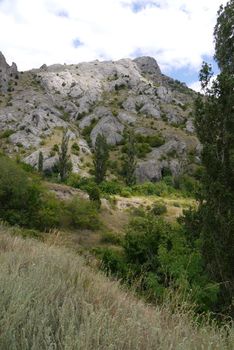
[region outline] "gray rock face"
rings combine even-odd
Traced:
[[[195,127],[193,122],[190,118],[186,123],[186,130],[187,132],[192,134],[195,133]]]
[[[5,58],[1,52],[0,53],[0,91],[3,92],[7,92],[7,90],[11,90],[13,86],[11,86],[11,80],[13,83],[13,79],[17,78],[18,77],[17,75],[18,73],[16,64],[14,62],[10,67],[7,63]]]
[[[170,103],[172,100],[172,96],[171,92],[167,87],[163,86],[158,86],[160,87],[157,87],[156,91],[157,95],[160,99],[166,103]]]
[[[14,130],[15,128],[15,124],[17,121],[17,119],[11,114],[13,113],[7,113],[3,115],[0,114],[0,130],[4,130],[8,129],[9,131],[9,129]]]
[[[90,136],[92,143],[93,147],[95,145],[96,139],[98,135],[98,134],[102,134],[106,139],[107,143],[111,145],[115,145],[122,141],[122,135],[121,135],[124,129],[124,127],[115,117],[111,116],[107,116],[99,120],[99,121],[94,128],[91,133]]]
[[[9,137],[9,141],[13,144],[17,146],[22,147],[28,150],[29,149],[35,147],[33,148],[37,148],[40,145],[41,139],[40,137],[33,134],[29,132],[25,131],[19,131],[13,134]]]
[[[117,145],[122,141],[124,128],[128,127],[138,133],[144,135],[162,134],[168,142],[164,145],[151,151],[145,160],[138,160],[136,173],[139,181],[160,179],[163,174],[164,169],[169,168],[174,175],[183,170],[181,165],[186,157],[186,149],[195,138],[194,133],[193,121],[189,115],[193,101],[191,91],[182,86],[178,89],[178,83],[163,75],[155,59],[150,57],[140,57],[133,60],[129,59],[101,62],[97,61],[68,65],[55,64],[51,66],[44,65],[40,68],[18,74],[16,65],[9,66],[1,53],[0,56],[0,94],[0,131],[9,130],[9,136],[0,142],[4,144],[4,149],[11,155],[24,149],[25,160],[36,167],[38,160],[38,148],[43,149],[45,169],[51,169],[57,157],[50,157],[52,145],[61,143],[61,129],[69,129],[70,139],[79,144],[79,150],[72,157],[74,171],[85,171],[85,163],[92,158],[91,149],[82,135],[87,135],[86,131],[90,131],[90,138],[93,147],[99,133],[105,136],[109,145]],[[181,142],[183,137],[192,141]],[[14,87],[9,95],[9,88]],[[179,134],[179,139],[174,138]]]
[[[182,164],[182,160],[186,155],[186,144],[175,140],[172,140],[158,148],[153,150],[148,156],[148,159],[139,163],[136,169],[136,177],[139,182],[151,181],[155,182],[161,180],[164,170],[170,170],[173,176],[178,176],[183,170]]]
[[[153,75],[155,80],[156,77],[157,78],[161,77],[161,72],[159,67],[155,59],[151,57],[145,56],[134,59],[134,60],[142,73],[145,74]]]
[[[42,152],[43,156],[43,171],[50,172],[52,171],[53,167],[57,164],[59,160],[57,155],[52,157],[49,154],[48,150],[40,149],[39,149],[27,157],[25,157],[23,161],[27,164],[28,164],[35,168],[38,168],[39,153]]]
[[[118,115],[118,121],[119,119],[120,123],[127,124],[134,124],[136,122],[137,118],[137,116],[136,115],[125,112],[120,112]]]

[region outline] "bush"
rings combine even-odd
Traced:
[[[77,144],[76,142],[72,144],[71,150],[73,154],[78,155],[79,155],[80,148],[78,144],[78,142]]]
[[[128,283],[136,285],[138,291],[151,301],[158,299],[163,299],[168,294],[177,290],[188,300],[197,304],[197,311],[206,311],[217,301],[218,285],[209,280],[205,272],[201,255],[198,246],[191,247],[181,226],[167,223],[167,222],[150,214],[146,214],[142,216],[135,217],[130,223],[126,233],[123,239],[122,246],[124,250],[123,254],[118,254],[112,251],[106,252],[102,260],[105,266]]]
[[[70,201],[66,203],[65,207],[66,213],[66,220],[67,220],[66,224],[76,229],[86,229],[95,230],[100,228],[101,226],[100,221],[98,217],[98,212],[96,207],[94,204],[76,197],[77,198],[74,198]]]
[[[150,211],[151,213],[152,214],[158,216],[163,214],[167,212],[167,208],[165,204],[162,202],[155,202],[152,207]]]
[[[42,203],[41,207],[38,212],[38,220],[37,227],[38,229],[47,231],[53,228],[57,228],[63,225],[64,224],[63,220],[64,210],[64,203],[56,198],[54,194],[50,193],[45,193],[42,198]]]
[[[158,147],[164,144],[165,142],[164,138],[160,135],[159,134],[153,135],[147,135],[137,134],[136,137],[137,142],[141,143],[145,143],[152,147]]]
[[[182,175],[174,179],[174,186],[177,190],[178,189],[187,195],[195,195],[197,191],[199,186],[199,181],[194,178],[190,176],[186,175]]]
[[[14,133],[14,131],[9,129],[6,130],[1,132],[0,135],[0,139],[8,138],[8,137]]]
[[[89,197],[90,201],[91,201],[95,204],[98,209],[101,207],[101,203],[100,192],[99,187],[96,185],[92,185],[94,186],[89,186],[87,189],[87,190]]]
[[[34,227],[37,222],[37,215],[42,203],[41,194],[42,196],[43,191],[38,178],[34,175],[26,173],[21,167],[5,157],[0,156],[0,170],[1,168],[0,177],[0,218],[14,225],[16,224],[29,227]]]
[[[138,157],[140,158],[144,158],[146,155],[147,154],[151,151],[151,146],[147,143],[137,143],[136,146],[136,152]]]
[[[110,232],[103,232],[102,235],[101,241],[104,243],[108,243],[116,245],[118,245],[122,242],[122,238],[118,233]]]
[[[113,195],[118,194],[120,194],[122,189],[122,185],[116,181],[103,181],[99,186],[102,193],[107,194]]]
[[[93,179],[91,178],[81,177],[80,175],[72,173],[69,177],[66,182],[69,186],[83,190],[87,192],[90,187],[95,186],[95,183]]]

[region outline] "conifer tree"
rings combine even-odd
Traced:
[[[71,170],[72,166],[68,152],[69,135],[66,129],[65,131],[64,129],[62,141],[59,152],[59,161],[58,165],[61,181],[65,181],[67,179],[68,175]]]
[[[43,165],[44,159],[43,154],[40,150],[39,154],[38,163],[38,170],[41,174],[43,171]]]
[[[215,81],[211,84],[211,79],[212,75],[211,68],[208,64],[204,63],[200,74],[201,83],[205,97],[200,96],[196,102],[196,128],[199,139],[203,146],[202,157],[202,161],[204,168],[204,175],[202,179],[202,190],[200,194],[201,203],[196,218],[197,228],[200,232],[200,238],[202,246],[202,253],[204,258],[206,269],[213,280],[217,281],[220,285],[220,303],[223,312],[225,307],[231,312],[231,304],[234,287],[234,170],[234,54],[234,35],[233,31],[234,17],[234,0],[228,2],[225,8],[221,7],[218,13],[219,17],[214,31],[216,52],[215,57],[220,69],[220,73]]]
[[[130,186],[134,185],[136,182],[135,169],[136,171],[136,142],[134,132],[130,130],[129,129],[126,133],[125,138],[126,141],[125,146],[125,152],[123,162],[122,170],[122,174],[127,185]]]
[[[93,159],[94,169],[95,181],[98,185],[99,184],[105,179],[107,168],[107,164],[109,157],[109,148],[105,138],[103,134],[98,134],[96,139],[94,151],[94,161]]]

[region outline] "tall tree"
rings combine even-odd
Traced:
[[[94,168],[95,182],[98,184],[102,182],[105,178],[107,169],[107,164],[109,157],[109,148],[105,138],[103,134],[98,134],[96,139],[94,151],[94,161],[93,159]]]
[[[230,0],[225,7],[221,6],[218,12],[218,17],[214,32],[215,44],[215,57],[217,62],[219,66],[222,71],[224,70],[228,73],[233,74],[234,70],[234,11],[234,0]]]
[[[202,250],[206,268],[211,277],[220,284],[220,303],[224,307],[231,309],[231,304],[234,287],[234,272],[233,268],[234,264],[234,54],[234,36],[233,32],[234,16],[234,0],[228,2],[225,8],[221,7],[218,13],[218,18],[214,33],[216,53],[215,57],[220,68],[220,73],[214,82],[210,83],[212,75],[211,68],[208,64],[204,63],[200,75],[200,79],[205,97],[199,97],[196,102],[196,127],[198,136],[203,146],[202,157],[202,161],[204,168],[204,175],[202,181],[202,192],[200,193],[201,203],[199,209],[199,214],[196,218],[197,227],[199,227]]]
[[[38,170],[41,174],[43,171],[43,165],[44,159],[43,154],[40,150],[39,154],[38,163]]]
[[[134,132],[130,130],[128,130],[125,134],[125,152],[123,160],[122,170],[122,174],[127,185],[130,186],[135,184],[136,182],[135,169],[136,171],[136,141]]]
[[[58,154],[59,152],[59,161],[58,165],[61,181],[65,181],[67,179],[68,175],[71,170],[72,166],[70,159],[70,157],[68,151],[69,135],[67,131],[68,130],[64,130],[62,140],[62,142]]]

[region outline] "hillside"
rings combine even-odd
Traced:
[[[70,137],[70,150],[72,157],[73,171],[85,176],[89,176],[92,152],[98,133],[104,135],[111,146],[111,154],[112,168],[109,175],[116,176],[116,169],[119,165],[123,141],[123,132],[126,127],[133,129],[138,136],[138,157],[136,175],[139,182],[151,180],[156,181],[161,179],[164,173],[169,171],[175,176],[185,172],[193,172],[199,162],[200,146],[194,134],[193,117],[193,105],[196,93],[185,85],[162,74],[156,60],[150,57],[140,57],[134,60],[126,59],[115,61],[101,62],[97,61],[68,65],[57,64],[50,66],[43,65],[40,69],[35,69],[25,72],[18,72],[15,63],[10,67],[1,53],[0,60],[0,125],[1,133],[0,137],[1,147],[9,155],[17,155],[25,162],[36,167],[38,163],[39,151],[44,154],[44,170],[50,172],[57,161],[56,145],[61,142],[62,134],[62,129],[68,129]]]
[[[118,350],[157,349],[232,349],[233,333],[227,334],[228,328],[216,328],[215,325],[209,326],[205,322],[199,325],[196,321],[192,320],[192,312],[185,309],[174,309],[173,314],[170,304],[152,307],[136,299],[130,292],[126,293],[117,282],[109,280],[95,269],[86,266],[83,259],[65,249],[48,246],[40,242],[13,236],[24,232],[14,228],[10,229],[0,225],[0,253],[1,265],[0,278],[1,306],[0,327],[1,331],[0,344],[0,349],[82,349],[114,349]]]

